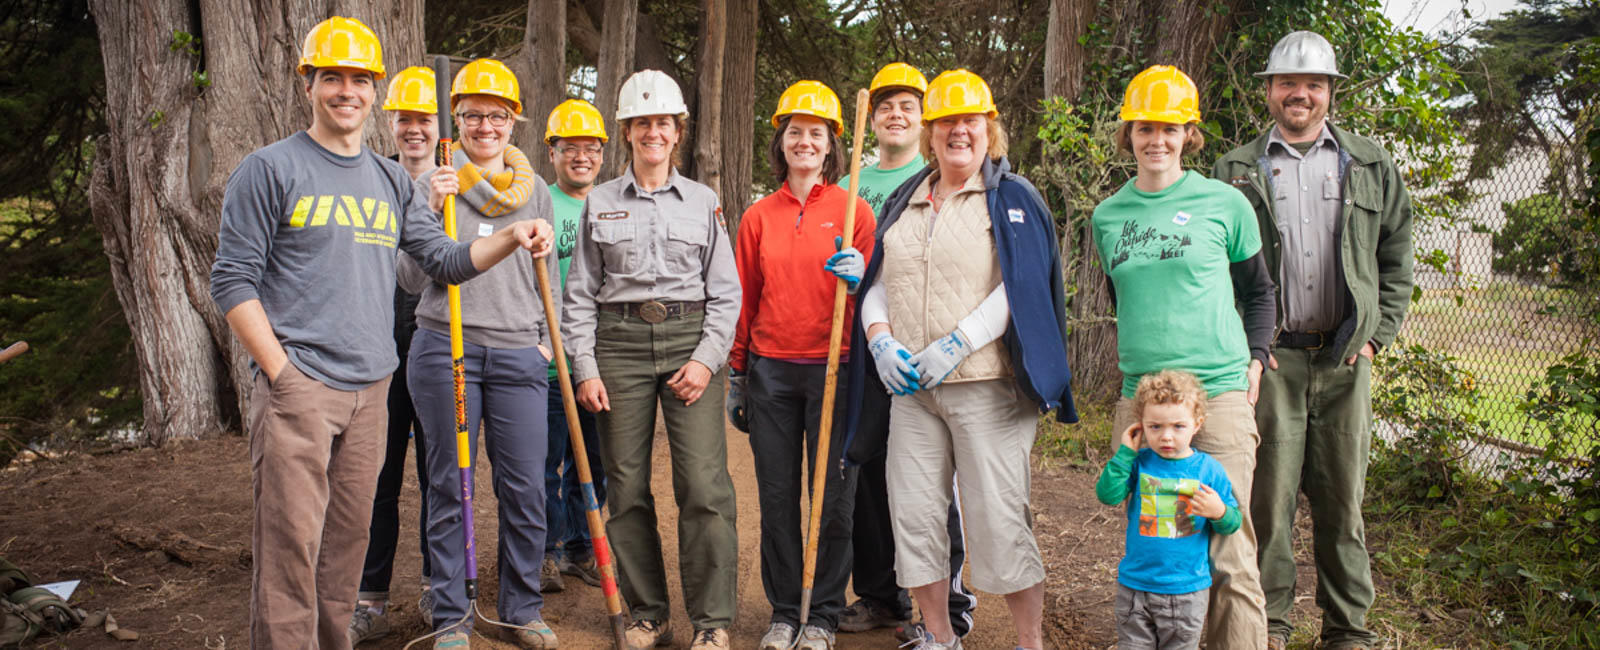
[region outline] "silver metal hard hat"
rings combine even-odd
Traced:
[[[1263,78],[1281,74],[1322,74],[1339,79],[1349,78],[1338,71],[1335,53],[1330,43],[1319,34],[1309,31],[1294,31],[1278,41],[1270,53],[1266,70],[1254,74]]]

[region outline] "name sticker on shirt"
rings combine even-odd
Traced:
[[[487,237],[493,234],[494,229],[492,225],[487,223],[480,223],[478,229],[478,237]]]
[[[1173,218],[1173,223],[1180,226],[1186,225],[1191,220],[1191,215],[1179,210]]]
[[[1015,223],[1023,223],[1025,214],[1024,209],[1013,208],[1008,210],[1008,217],[1010,222]]]
[[[596,215],[596,218],[600,220],[616,220],[627,219],[630,213],[626,211],[611,211],[609,212],[601,212]]]

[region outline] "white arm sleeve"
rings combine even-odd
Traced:
[[[885,290],[881,283],[875,283],[866,294],[858,299],[858,306],[864,331],[869,329],[876,323],[888,323],[888,308]]]
[[[1002,336],[1009,323],[1009,304],[1004,284],[1001,283],[970,313],[959,322],[957,329],[963,335],[974,350],[980,349]]]

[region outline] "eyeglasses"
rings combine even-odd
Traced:
[[[558,147],[557,151],[565,158],[572,159],[584,154],[592,158],[601,156],[603,153],[603,147],[598,145],[591,145],[587,146],[564,146]]]
[[[469,112],[464,112],[457,115],[462,124],[468,127],[478,127],[486,118],[490,125],[496,127],[502,127],[509,123],[511,119],[511,114],[504,112],[485,113]]]

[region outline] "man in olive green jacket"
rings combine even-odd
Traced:
[[[1414,290],[1411,200],[1391,156],[1373,141],[1331,125],[1325,118],[1339,75],[1331,45],[1317,33],[1295,32],[1278,41],[1262,73],[1274,126],[1253,141],[1228,153],[1215,165],[1214,176],[1242,190],[1256,211],[1268,264],[1279,287],[1279,331],[1260,390],[1256,416],[1261,436],[1251,506],[1258,543],[1258,559],[1269,624],[1269,648],[1282,649],[1293,631],[1289,619],[1294,600],[1295,566],[1291,542],[1298,491],[1306,492],[1314,525],[1313,543],[1318,579],[1316,602],[1323,611],[1322,640],[1326,648],[1369,648],[1379,641],[1364,623],[1374,595],[1361,512],[1371,433],[1370,369],[1372,356],[1394,340]]]

